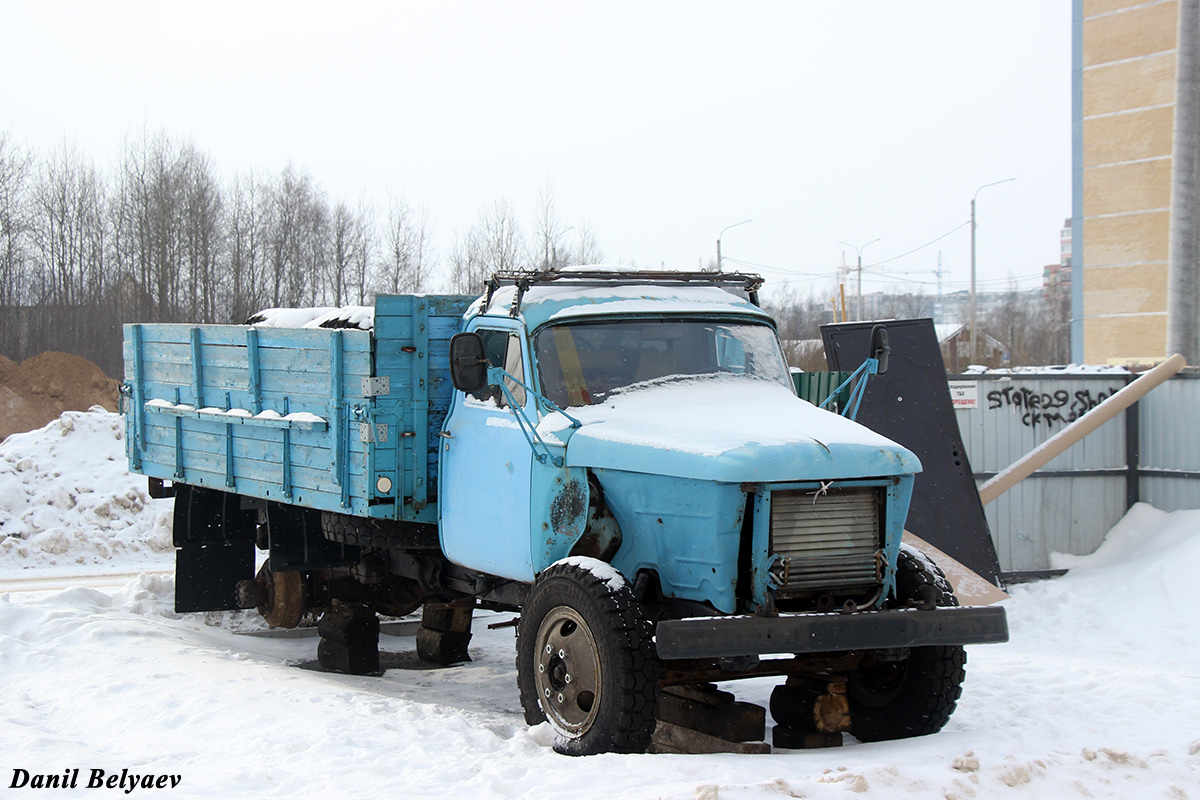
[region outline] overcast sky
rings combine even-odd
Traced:
[[[530,229],[542,188],[552,184],[563,225],[591,226],[608,261],[690,270],[715,258],[718,233],[735,222],[754,220],[723,233],[724,266],[759,270],[771,281],[828,296],[839,264],[867,241],[865,290],[905,286],[936,295],[939,252],[947,292],[968,287],[970,199],[981,185],[1016,178],[978,193],[978,263],[981,289],[1037,285],[1044,265],[1058,261],[1060,228],[1070,213],[1070,3],[1066,0],[842,0],[759,2],[257,2],[153,2],[0,0],[0,127],[16,142],[43,153],[68,142],[107,170],[126,137],[162,131],[209,154],[224,178],[251,168],[277,173],[289,162],[311,174],[333,201],[366,199],[384,209],[391,195],[429,208],[440,255],[492,203],[505,198]],[[957,228],[936,244],[897,258]]]

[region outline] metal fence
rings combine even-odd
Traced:
[[[1200,429],[1194,421],[1200,407],[1200,374],[1179,374],[984,508],[1003,572],[1010,573],[1052,569],[1050,553],[1058,552],[1082,555],[1094,552],[1107,532],[1134,502],[1145,501],[1165,511],[1200,507]],[[978,484],[1007,467],[1132,380],[1122,374],[1043,374],[1035,375],[948,375],[961,434]]]

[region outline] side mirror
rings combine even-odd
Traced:
[[[476,332],[454,334],[450,342],[450,364],[451,380],[455,389],[469,393],[477,391],[485,385],[490,364],[484,353],[484,345],[481,336]]]
[[[885,326],[876,326],[872,329],[871,340],[871,357],[877,359],[878,363],[877,374],[883,374],[887,372],[890,353],[890,348],[888,342],[888,332]]]

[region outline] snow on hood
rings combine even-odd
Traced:
[[[716,376],[655,383],[627,390],[597,405],[569,410],[584,426],[570,433],[561,414],[546,417],[538,431],[567,441],[568,466],[618,469],[725,482],[875,477],[921,471],[919,460],[908,450],[858,424],[799,399],[784,386],[763,381]]]

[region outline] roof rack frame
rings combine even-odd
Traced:
[[[486,283],[487,291],[484,309],[490,308],[494,294],[503,285],[514,285],[516,289],[508,316],[515,318],[519,313],[522,300],[526,291],[535,285],[560,281],[567,281],[584,286],[638,285],[696,285],[740,288],[747,292],[750,302],[759,307],[758,292],[765,280],[757,274],[747,273],[660,271],[644,270],[611,271],[607,270],[531,271],[509,270],[496,272]]]

